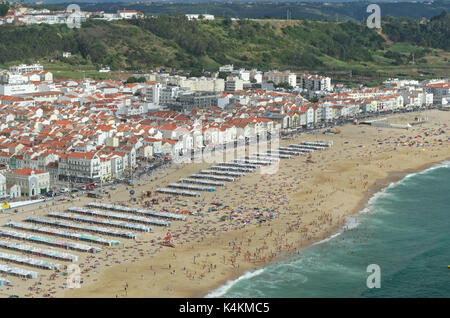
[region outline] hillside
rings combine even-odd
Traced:
[[[137,10],[151,15],[197,13],[206,13],[218,16],[226,16],[238,18],[261,18],[286,19],[288,11],[291,19],[298,19],[340,21],[350,20],[361,21],[369,16],[366,10],[369,3],[379,3],[382,16],[419,18],[424,17],[428,18],[440,14],[443,10],[450,11],[450,0],[439,0],[423,2],[419,1],[358,1],[259,1],[212,1],[208,0],[200,1],[123,1],[117,2],[112,0],[98,1],[87,0],[79,2],[83,11],[97,11],[114,12],[118,10],[128,9]],[[60,0],[46,0],[45,4],[67,2],[60,6],[65,8],[71,2]]]
[[[0,64],[7,65],[18,62],[31,62],[37,60],[55,60],[67,66],[67,70],[98,68],[102,65],[108,65],[114,70],[145,70],[158,66],[192,70],[216,70],[221,65],[231,63],[238,67],[255,67],[265,70],[273,68],[299,70],[353,71],[353,75],[371,76],[374,70],[387,70],[392,67],[409,65],[413,60],[415,69],[421,66],[428,68],[427,57],[431,57],[437,66],[436,71],[449,71],[442,63],[447,61],[449,48],[449,14],[441,14],[423,25],[419,20],[389,18],[383,25],[383,34],[351,21],[338,23],[334,22],[294,20],[250,20],[232,21],[228,18],[207,22],[188,21],[184,16],[164,15],[149,19],[111,22],[85,22],[81,29],[70,29],[63,25],[40,25],[16,27],[2,25],[0,35]],[[61,57],[62,51],[69,51],[74,55],[66,60]]]

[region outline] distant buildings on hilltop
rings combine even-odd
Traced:
[[[73,12],[65,10],[61,11],[51,11],[47,9],[36,9],[24,7],[20,7],[16,8],[11,8],[7,14],[3,17],[0,17],[0,25],[5,24],[23,25],[40,24],[63,24],[68,23],[69,19],[75,14],[79,22],[83,22],[89,19],[96,19],[109,21],[116,20],[139,18],[141,18],[145,15],[141,12],[133,10],[119,10],[115,13],[106,13],[102,11],[96,12],[89,12],[83,11]]]

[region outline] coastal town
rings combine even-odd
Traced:
[[[378,175],[362,176],[362,157],[369,164],[383,168],[379,156],[384,157],[394,149],[409,157],[414,149],[434,160],[448,154],[447,120],[431,125],[449,114],[450,84],[447,78],[425,81],[389,79],[379,88],[349,88],[325,76],[274,70],[266,72],[256,70],[234,69],[233,65],[224,65],[218,71],[198,78],[160,70],[136,74],[129,81],[55,78],[39,64],[20,64],[0,72],[0,182],[1,210],[0,248],[8,251],[0,253],[0,278],[2,295],[18,295],[28,297],[58,297],[66,293],[88,295],[92,289],[78,287],[99,284],[99,275],[110,269],[121,277],[110,294],[102,288],[105,297],[123,297],[140,295],[143,291],[136,281],[150,278],[152,283],[143,289],[150,295],[152,287],[164,296],[204,296],[206,291],[243,270],[275,260],[276,256],[317,240],[342,223],[351,210],[349,203],[335,203],[332,213],[320,207],[319,199],[337,200],[339,186],[328,186],[328,180],[338,177],[331,168],[339,157],[345,163],[358,162],[359,181],[354,176],[345,178],[343,188],[352,191],[369,189],[369,180]],[[323,190],[302,190],[300,196],[290,199],[307,180],[312,180],[321,172],[320,183],[325,182]],[[174,288],[172,279],[178,272],[189,283],[196,282],[191,292]],[[231,155],[207,161],[207,154],[221,149]],[[71,270],[75,263],[83,277],[72,282]],[[260,236],[273,238],[273,247],[259,244]],[[262,172],[273,165],[278,168],[269,173]],[[244,239],[242,235],[255,229],[254,234]],[[196,285],[207,281],[207,289]],[[135,264],[146,269],[130,269]],[[303,205],[313,200],[306,211]],[[347,172],[339,167],[339,175]]]
[[[145,311],[161,308],[169,316],[187,312],[214,317],[236,312],[259,313],[299,312],[301,297],[317,311],[316,298],[341,298],[328,306],[330,310],[356,308],[347,299],[414,297],[446,297],[450,296],[448,216],[450,181],[450,0],[368,3],[358,0],[345,2],[297,1],[89,1],[81,2],[0,0],[0,298],[117,298],[145,298]],[[126,316],[131,307],[121,306]]]
[[[111,80],[92,80],[53,79],[53,74],[44,70],[40,64],[15,66],[1,72],[0,97],[1,128],[0,133],[0,162],[1,166],[0,195],[5,198],[32,197],[55,194],[57,190],[54,186],[66,182],[66,187],[96,183],[106,183],[125,179],[130,182],[134,175],[144,173],[151,163],[169,161],[181,154],[185,156],[248,141],[259,136],[286,135],[326,127],[329,133],[337,133],[332,127],[339,122],[362,120],[372,115],[423,108],[446,107],[450,96],[450,83],[444,80],[426,81],[388,80],[382,88],[349,89],[339,85],[332,85],[329,77],[305,74],[297,77],[296,73],[274,71],[266,72],[242,69],[234,70],[231,65],[223,66],[219,72],[227,74],[225,80],[214,74],[210,77],[188,77],[159,72],[137,75],[145,80],[135,83],[129,83]],[[33,184],[21,181],[23,174],[36,176],[40,182]],[[284,84],[289,88],[274,88]]]

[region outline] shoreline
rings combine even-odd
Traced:
[[[364,210],[373,196],[391,184],[400,180],[409,174],[425,170],[441,162],[449,160],[450,146],[449,132],[439,133],[438,128],[447,130],[450,123],[450,113],[429,110],[430,122],[406,131],[348,124],[343,126],[339,135],[305,134],[280,142],[280,147],[301,141],[312,141],[324,138],[334,142],[333,148],[313,153],[313,163],[308,163],[303,155],[281,161],[277,172],[272,175],[257,173],[249,174],[211,193],[204,193],[201,198],[173,197],[154,193],[156,188],[207,168],[211,164],[199,163],[174,165],[159,173],[138,181],[135,187],[137,201],[132,201],[126,186],[122,186],[111,192],[111,199],[105,198],[103,202],[142,208],[148,197],[139,194],[149,191],[160,201],[153,209],[179,213],[190,212],[185,221],[172,222],[170,229],[176,248],[163,247],[159,244],[166,235],[168,228],[153,227],[151,232],[140,234],[138,240],[122,240],[119,246],[106,248],[97,255],[78,253],[83,283],[80,289],[66,289],[66,276],[56,273],[56,279],[50,279],[51,272],[40,271],[38,280],[14,280],[10,291],[22,297],[41,297],[45,293],[55,297],[96,297],[107,298],[138,297],[171,298],[203,297],[247,273],[275,264],[302,253],[302,249],[328,238],[342,230],[348,217]],[[62,211],[69,206],[84,206],[93,199],[81,198],[68,202],[56,202],[25,208],[15,215],[2,216],[3,220],[21,221],[27,216],[42,216],[53,210]],[[252,217],[255,212],[266,212],[266,208],[274,216],[261,223]],[[394,115],[387,120],[409,122],[414,115]],[[240,216],[224,221],[220,218],[230,210],[237,211]],[[445,140],[439,144],[436,140],[440,138]],[[411,140],[420,144],[411,146]],[[250,223],[243,223],[248,216]]]
[[[357,205],[354,210],[355,211],[347,216],[356,216],[361,214],[369,205],[370,201],[374,196],[388,188],[391,184],[399,182],[409,175],[424,172],[435,166],[445,162],[450,161],[450,156],[446,159],[424,164],[420,167],[412,169],[411,168],[403,170],[388,172],[390,174],[386,178],[377,180],[369,189]],[[289,255],[284,257],[280,255],[274,262],[269,262],[259,267],[255,267],[254,269],[245,271],[241,273],[233,279],[228,280],[223,284],[209,291],[199,298],[205,298],[210,294],[229,284],[233,285],[244,276],[253,274],[257,271],[262,270],[266,267],[286,261],[294,255]],[[317,240],[305,246],[300,247],[295,250],[300,253],[304,249],[312,246],[330,238],[331,239],[335,236],[339,235],[345,226],[345,220],[342,224],[334,226],[335,230],[330,229],[330,235]],[[210,298],[219,298],[224,296],[225,292],[220,295],[212,297]],[[192,297],[197,298],[197,295]]]
[[[145,259],[134,264],[129,263],[115,266],[101,274],[97,283],[83,285],[82,290],[72,290],[65,293],[65,297],[111,297],[111,292],[105,292],[105,288],[117,291],[121,297],[170,297],[181,298],[188,297],[201,298],[247,273],[281,262],[298,253],[304,248],[336,234],[345,225],[346,217],[356,214],[364,209],[371,198],[378,192],[409,174],[419,172],[449,159],[447,136],[442,136],[446,142],[439,144],[433,143],[427,144],[427,149],[397,145],[391,142],[403,138],[399,135],[407,135],[413,138],[428,129],[436,129],[433,121],[447,124],[450,120],[439,111],[430,111],[429,115],[434,117],[427,125],[416,126],[407,131],[400,131],[395,129],[347,125],[342,128],[342,134],[329,137],[335,144],[330,150],[314,153],[316,164],[308,165],[301,156],[286,160],[280,166],[280,171],[271,177],[247,176],[233,184],[234,189],[247,189],[256,194],[263,193],[257,204],[264,207],[273,200],[284,212],[268,224],[262,226],[250,225],[246,227],[204,236],[209,240],[188,243],[171,250],[163,250],[153,257]],[[189,271],[199,270],[201,263],[215,263],[218,268],[206,274],[205,278],[181,277],[174,278],[168,271],[168,262],[173,265],[176,261],[177,270],[189,267]],[[136,276],[141,272],[145,278],[150,274],[146,264],[153,264],[153,269],[157,268],[157,276],[143,285]],[[246,260],[240,253],[230,247],[229,243],[256,254],[252,261]],[[299,136],[283,142],[290,143],[299,140],[316,140],[318,135],[308,134]],[[120,280],[134,283],[133,288],[125,294],[120,292]],[[233,203],[233,190],[225,189],[226,194],[220,193],[221,201]],[[241,204],[250,205],[255,200],[243,191]],[[192,264],[192,258],[198,251],[202,252],[202,262]],[[236,267],[230,262],[235,253],[239,259]],[[407,116],[392,116],[392,120],[407,119]],[[271,196],[283,194],[278,201]],[[247,237],[251,239],[251,243],[246,243]],[[181,257],[183,261],[177,261]]]
[[[450,156],[444,160],[440,160],[433,162],[426,163],[421,166],[417,168],[409,168],[404,170],[396,171],[389,172],[389,176],[383,179],[376,181],[369,189],[366,193],[364,197],[355,209],[359,211],[352,214],[354,215],[364,210],[369,202],[376,194],[381,192],[390,186],[390,184],[399,182],[409,175],[411,174],[415,174],[426,171],[435,166],[450,160]]]

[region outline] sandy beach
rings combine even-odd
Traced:
[[[407,129],[383,128],[364,125],[345,125],[339,135],[304,134],[289,140],[280,140],[281,147],[297,142],[322,140],[333,141],[333,146],[323,151],[314,151],[312,157],[313,163],[306,163],[306,155],[280,160],[279,170],[274,174],[250,173],[210,193],[203,192],[199,199],[156,194],[155,190],[212,165],[207,163],[175,164],[162,172],[136,182],[135,189],[137,201],[130,201],[129,187],[121,186],[111,192],[111,198],[105,197],[102,202],[143,208],[146,200],[159,199],[159,203],[152,206],[153,211],[186,212],[186,221],[172,221],[170,228],[153,226],[150,233],[140,232],[137,240],[117,238],[121,244],[113,247],[104,247],[102,252],[95,254],[65,251],[79,256],[82,283],[80,288],[66,289],[66,276],[61,273],[13,264],[8,265],[38,271],[38,279],[23,279],[7,276],[13,286],[0,286],[0,297],[6,297],[12,294],[24,297],[202,297],[228,281],[237,278],[244,273],[302,252],[301,248],[330,236],[344,225],[347,216],[361,211],[376,192],[409,174],[450,159],[450,133],[447,126],[450,122],[450,112],[434,110],[425,112],[389,116],[387,122],[398,123],[412,123],[417,115],[428,117],[428,122]],[[82,197],[71,202],[49,202],[21,209],[18,214],[0,214],[1,225],[10,220],[20,222],[28,216],[44,216],[50,211],[62,211],[70,206],[84,206],[93,199]],[[170,230],[175,248],[159,245]],[[231,213],[232,217],[223,222],[222,217]],[[142,195],[147,191],[153,192],[150,197]],[[63,265],[71,263],[52,260]]]

